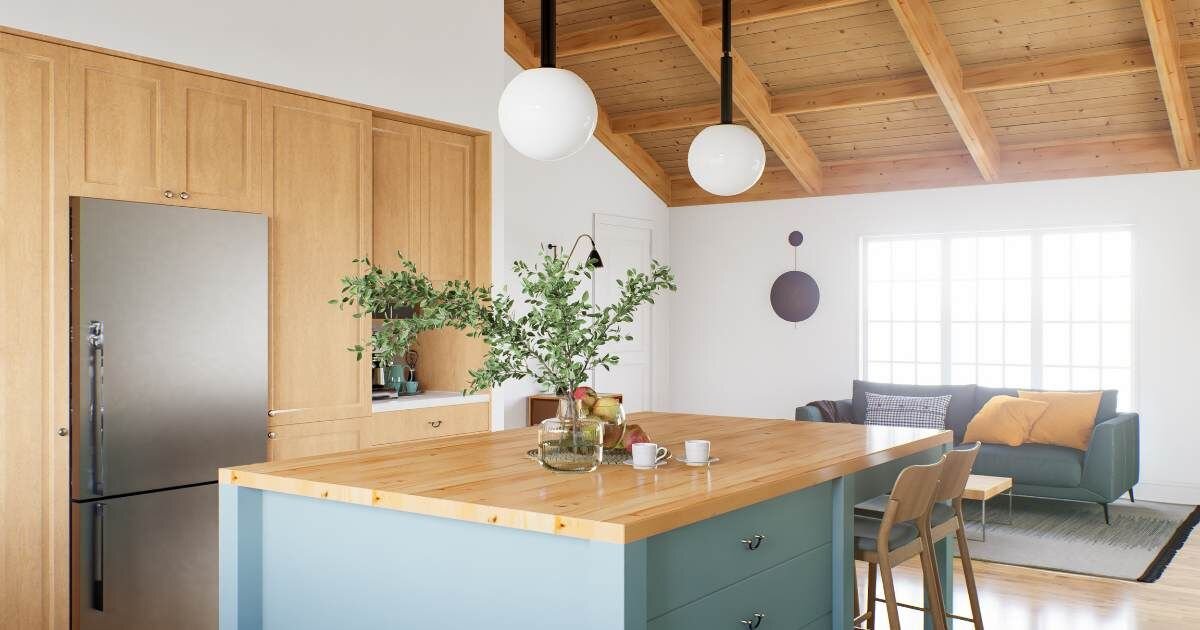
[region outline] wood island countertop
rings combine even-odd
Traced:
[[[633,413],[628,421],[641,425],[653,440],[679,454],[685,439],[708,439],[719,462],[708,468],[692,467],[670,460],[656,470],[644,471],[621,465],[606,465],[588,474],[561,474],[542,469],[525,454],[537,444],[535,427],[393,445],[349,452],[221,469],[218,479],[224,484],[613,543],[629,543],[932,448],[953,443],[951,431],[945,431],[667,413]]]

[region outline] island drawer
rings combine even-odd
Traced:
[[[652,618],[773,567],[830,542],[832,538],[832,517],[814,518],[814,515],[830,515],[832,503],[831,486],[827,483],[772,499],[652,537],[647,542],[647,617]]]
[[[452,405],[388,412],[375,414],[368,419],[366,433],[367,443],[372,446],[487,431],[490,425],[490,407],[488,403]]]
[[[832,600],[832,581],[829,576],[832,563],[832,545],[827,543],[794,558],[648,621],[647,630],[691,630],[744,628],[741,620],[754,621],[756,613],[763,616],[761,623],[763,628],[798,629],[817,628],[822,620],[828,623]],[[713,570],[719,570],[719,565],[714,565]]]

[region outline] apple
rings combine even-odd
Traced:
[[[650,442],[649,437],[639,425],[633,424],[625,425],[623,445],[627,449],[631,449],[634,444],[641,443]]]

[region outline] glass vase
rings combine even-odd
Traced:
[[[569,396],[559,397],[557,418],[545,420],[539,425],[538,448],[538,460],[544,468],[559,472],[590,472],[595,470],[603,459],[603,443],[604,423],[596,420],[579,418],[577,402]]]

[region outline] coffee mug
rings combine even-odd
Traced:
[[[635,468],[646,469],[654,468],[667,457],[667,449],[654,443],[647,443],[643,442],[634,444],[631,449],[632,455],[632,463]]]
[[[711,443],[707,440],[694,439],[692,440],[686,440],[684,444],[686,461],[693,463],[705,463],[710,461],[710,449]]]

